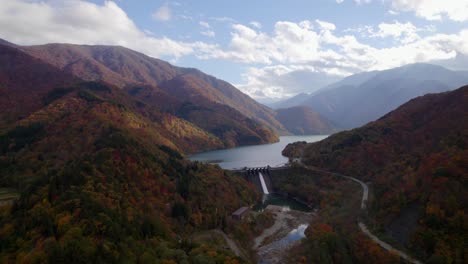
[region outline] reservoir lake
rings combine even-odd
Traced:
[[[281,155],[282,150],[286,147],[287,144],[299,141],[314,142],[319,141],[329,136],[327,135],[307,135],[303,136],[281,136],[279,142],[270,144],[247,146],[204,152],[192,155],[187,158],[193,161],[198,161],[206,163],[218,164],[222,169],[240,169],[246,167],[264,167],[268,166],[275,167],[283,166],[288,162],[288,158]]]
[[[213,164],[217,164],[224,169],[230,170],[235,169],[241,169],[245,167],[264,167],[268,166],[275,167],[279,167],[285,165],[288,161],[287,157],[282,156],[281,152],[286,146],[288,144],[299,141],[305,141],[309,143],[319,141],[329,136],[327,135],[306,135],[302,136],[281,136],[279,142],[270,144],[246,146],[228,149],[204,152],[193,155],[189,157],[190,160]],[[269,205],[275,205],[290,209],[302,211],[310,211],[310,208],[294,200],[283,197],[277,194],[268,194],[263,197],[262,202],[254,206],[254,210],[259,211],[263,210]]]

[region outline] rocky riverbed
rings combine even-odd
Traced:
[[[272,213],[275,219],[275,223],[270,227],[264,230],[259,236],[255,238],[254,245],[254,249],[257,250],[257,254],[259,258],[259,263],[267,263],[271,264],[278,263],[282,263],[282,257],[286,255],[287,251],[304,236],[304,231],[315,215],[314,213],[291,210],[285,207],[272,205],[270,205],[265,209]]]

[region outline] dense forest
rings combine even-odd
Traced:
[[[241,263],[255,258],[250,251],[242,259],[227,248],[192,238],[195,233],[224,230],[250,250],[253,238],[274,222],[270,214],[256,214],[234,225],[228,216],[239,207],[251,205],[260,198],[253,185],[215,166],[188,161],[183,155],[197,151],[271,142],[278,140],[277,133],[288,132],[272,110],[259,104],[227,83],[193,69],[174,67],[167,63],[121,47],[65,45],[59,44],[23,47],[1,42],[0,48],[0,197],[15,197],[0,205],[0,263]],[[373,193],[368,215],[359,215],[359,192],[356,185],[330,175],[312,175],[299,166],[272,178],[276,192],[299,199],[318,209],[319,214],[306,231],[307,238],[286,257],[292,263],[396,263],[398,258],[380,248],[357,230],[356,220],[362,216],[370,228],[392,243],[408,249],[418,258],[428,263],[466,263],[466,206],[468,117],[465,112],[468,101],[468,86],[451,92],[417,98],[378,120],[358,129],[341,132],[313,145],[302,142],[289,145],[283,153],[307,165],[350,175],[368,182]],[[303,109],[308,122],[318,122],[319,117]],[[319,121],[325,131],[332,131],[331,122]]]
[[[188,162],[174,149],[160,141],[157,130],[143,131],[141,127],[152,127],[151,122],[137,114],[122,103],[109,87],[95,83],[81,83],[61,98],[49,103],[47,107],[31,115],[0,135],[0,185],[18,190],[20,197],[8,211],[2,210],[0,222],[0,249],[2,262],[15,262],[32,263],[48,261],[52,263],[73,262],[91,263],[110,262],[129,262],[154,263],[165,259],[182,263],[186,262],[197,263],[240,261],[229,252],[220,252],[184,241],[184,237],[195,230],[223,227],[229,214],[240,206],[252,203],[256,197],[254,188],[238,177],[230,177],[217,167]]]
[[[170,114],[129,95],[126,90],[103,82],[86,82],[11,47],[2,47],[0,55],[2,61],[0,75],[1,112],[0,135],[0,188],[2,196],[10,192],[19,197],[14,202],[0,204],[0,263],[239,263],[244,261],[229,250],[190,240],[190,235],[198,231],[216,228],[230,229],[228,216],[239,207],[252,204],[258,197],[254,187],[240,177],[232,177],[218,167],[190,162],[184,158],[184,153],[225,146],[227,137],[220,138],[184,119]],[[245,118],[239,118],[240,122],[248,122],[261,130],[261,126]],[[243,132],[239,130],[231,139],[239,139]]]
[[[150,67],[153,82],[140,82],[127,76],[127,71],[115,68],[111,79],[107,74],[110,70],[101,65],[93,65],[98,62],[75,50],[87,49],[85,47],[63,45],[52,49],[54,61],[49,57],[44,58],[48,47],[23,47],[0,44],[0,129],[5,128],[17,121],[25,118],[56,100],[67,95],[78,84],[84,82],[105,84],[108,88],[96,88],[92,93],[108,91],[112,96],[120,98],[119,103],[130,108],[131,111],[150,120],[160,136],[173,143],[173,147],[184,153],[192,153],[200,151],[243,145],[268,143],[277,141],[279,137],[267,121],[258,119],[254,112],[259,111],[259,116],[269,117],[261,111],[272,111],[260,105],[227,83],[193,70],[175,68],[169,64],[123,48],[111,47],[94,47],[96,53],[112,57],[105,59],[106,63],[115,62],[114,56],[123,61],[119,62],[135,71],[134,75],[146,75],[142,65],[133,65],[138,61],[146,60],[146,67]],[[91,60],[89,63],[79,64],[79,70],[55,64],[68,60],[75,67],[72,61]],[[246,101],[241,107],[234,108],[235,100]],[[206,90],[212,90],[217,97],[210,97]],[[124,77],[125,83],[118,82]],[[167,77],[162,78],[158,73]],[[142,131],[148,127],[141,127]],[[96,67],[100,69],[96,72]]]
[[[466,187],[468,171],[467,161],[468,117],[465,110],[468,103],[468,87],[463,87],[454,91],[438,94],[430,94],[412,100],[378,120],[360,128],[335,134],[320,142],[310,144],[298,143],[289,145],[283,153],[299,157],[305,164],[349,175],[369,182],[375,198],[370,207],[370,217],[366,220],[372,228],[393,243],[407,248],[420,259],[428,263],[466,263],[466,212],[467,206],[466,195],[467,191]]]
[[[362,192],[360,186],[353,182],[327,173],[313,172],[301,166],[296,165],[287,170],[273,171],[271,177],[276,192],[301,201],[317,211],[317,216],[313,218],[305,232],[306,238],[299,244],[292,248],[285,260],[290,263],[399,263],[399,258],[395,255],[390,253],[381,248],[362,233],[355,224],[362,215],[359,209]]]

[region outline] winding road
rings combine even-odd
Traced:
[[[395,254],[409,262],[415,264],[422,264],[422,262],[411,257],[405,253],[393,247],[389,244],[381,240],[375,235],[370,232],[368,228],[363,222],[359,220],[358,225],[361,231],[365,234],[372,240],[378,244],[382,248]],[[344,178],[351,180],[360,184],[363,190],[363,195],[361,201],[361,210],[367,210],[367,205],[369,189],[367,185],[360,180],[353,177],[337,173],[327,171],[303,165],[307,169],[313,171],[330,174],[336,176]]]

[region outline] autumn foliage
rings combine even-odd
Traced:
[[[343,173],[369,182],[376,198],[370,208],[371,216],[369,220],[374,229],[383,233],[393,233],[398,232],[393,223],[400,222],[409,227],[409,231],[401,236],[392,238],[406,246],[420,259],[436,263],[466,263],[466,227],[463,223],[467,222],[466,183],[468,172],[467,132],[468,118],[467,110],[468,100],[468,87],[463,87],[451,92],[426,95],[412,100],[378,120],[360,128],[335,134],[320,142],[304,146],[290,145],[286,153],[302,153],[303,162],[308,165]]]
[[[229,215],[236,209],[253,203],[257,197],[254,188],[240,177],[229,175],[218,167],[189,162],[182,153],[225,146],[221,139],[183,119],[152,107],[128,95],[126,91],[103,82],[86,82],[72,78],[49,65],[28,56],[15,49],[1,48],[3,58],[21,58],[20,64],[2,64],[3,69],[10,66],[11,72],[28,72],[33,67],[38,75],[27,75],[9,80],[0,79],[0,87],[4,101],[17,104],[22,96],[31,96],[24,103],[32,101],[36,103],[19,110],[2,105],[2,121],[0,129],[0,186],[15,190],[21,194],[12,207],[0,207],[0,262],[5,263],[200,263],[238,263],[243,262],[230,251],[192,242],[189,237],[194,231],[217,228],[227,228]],[[40,84],[41,79],[51,85]],[[70,82],[62,81],[62,77]]]

